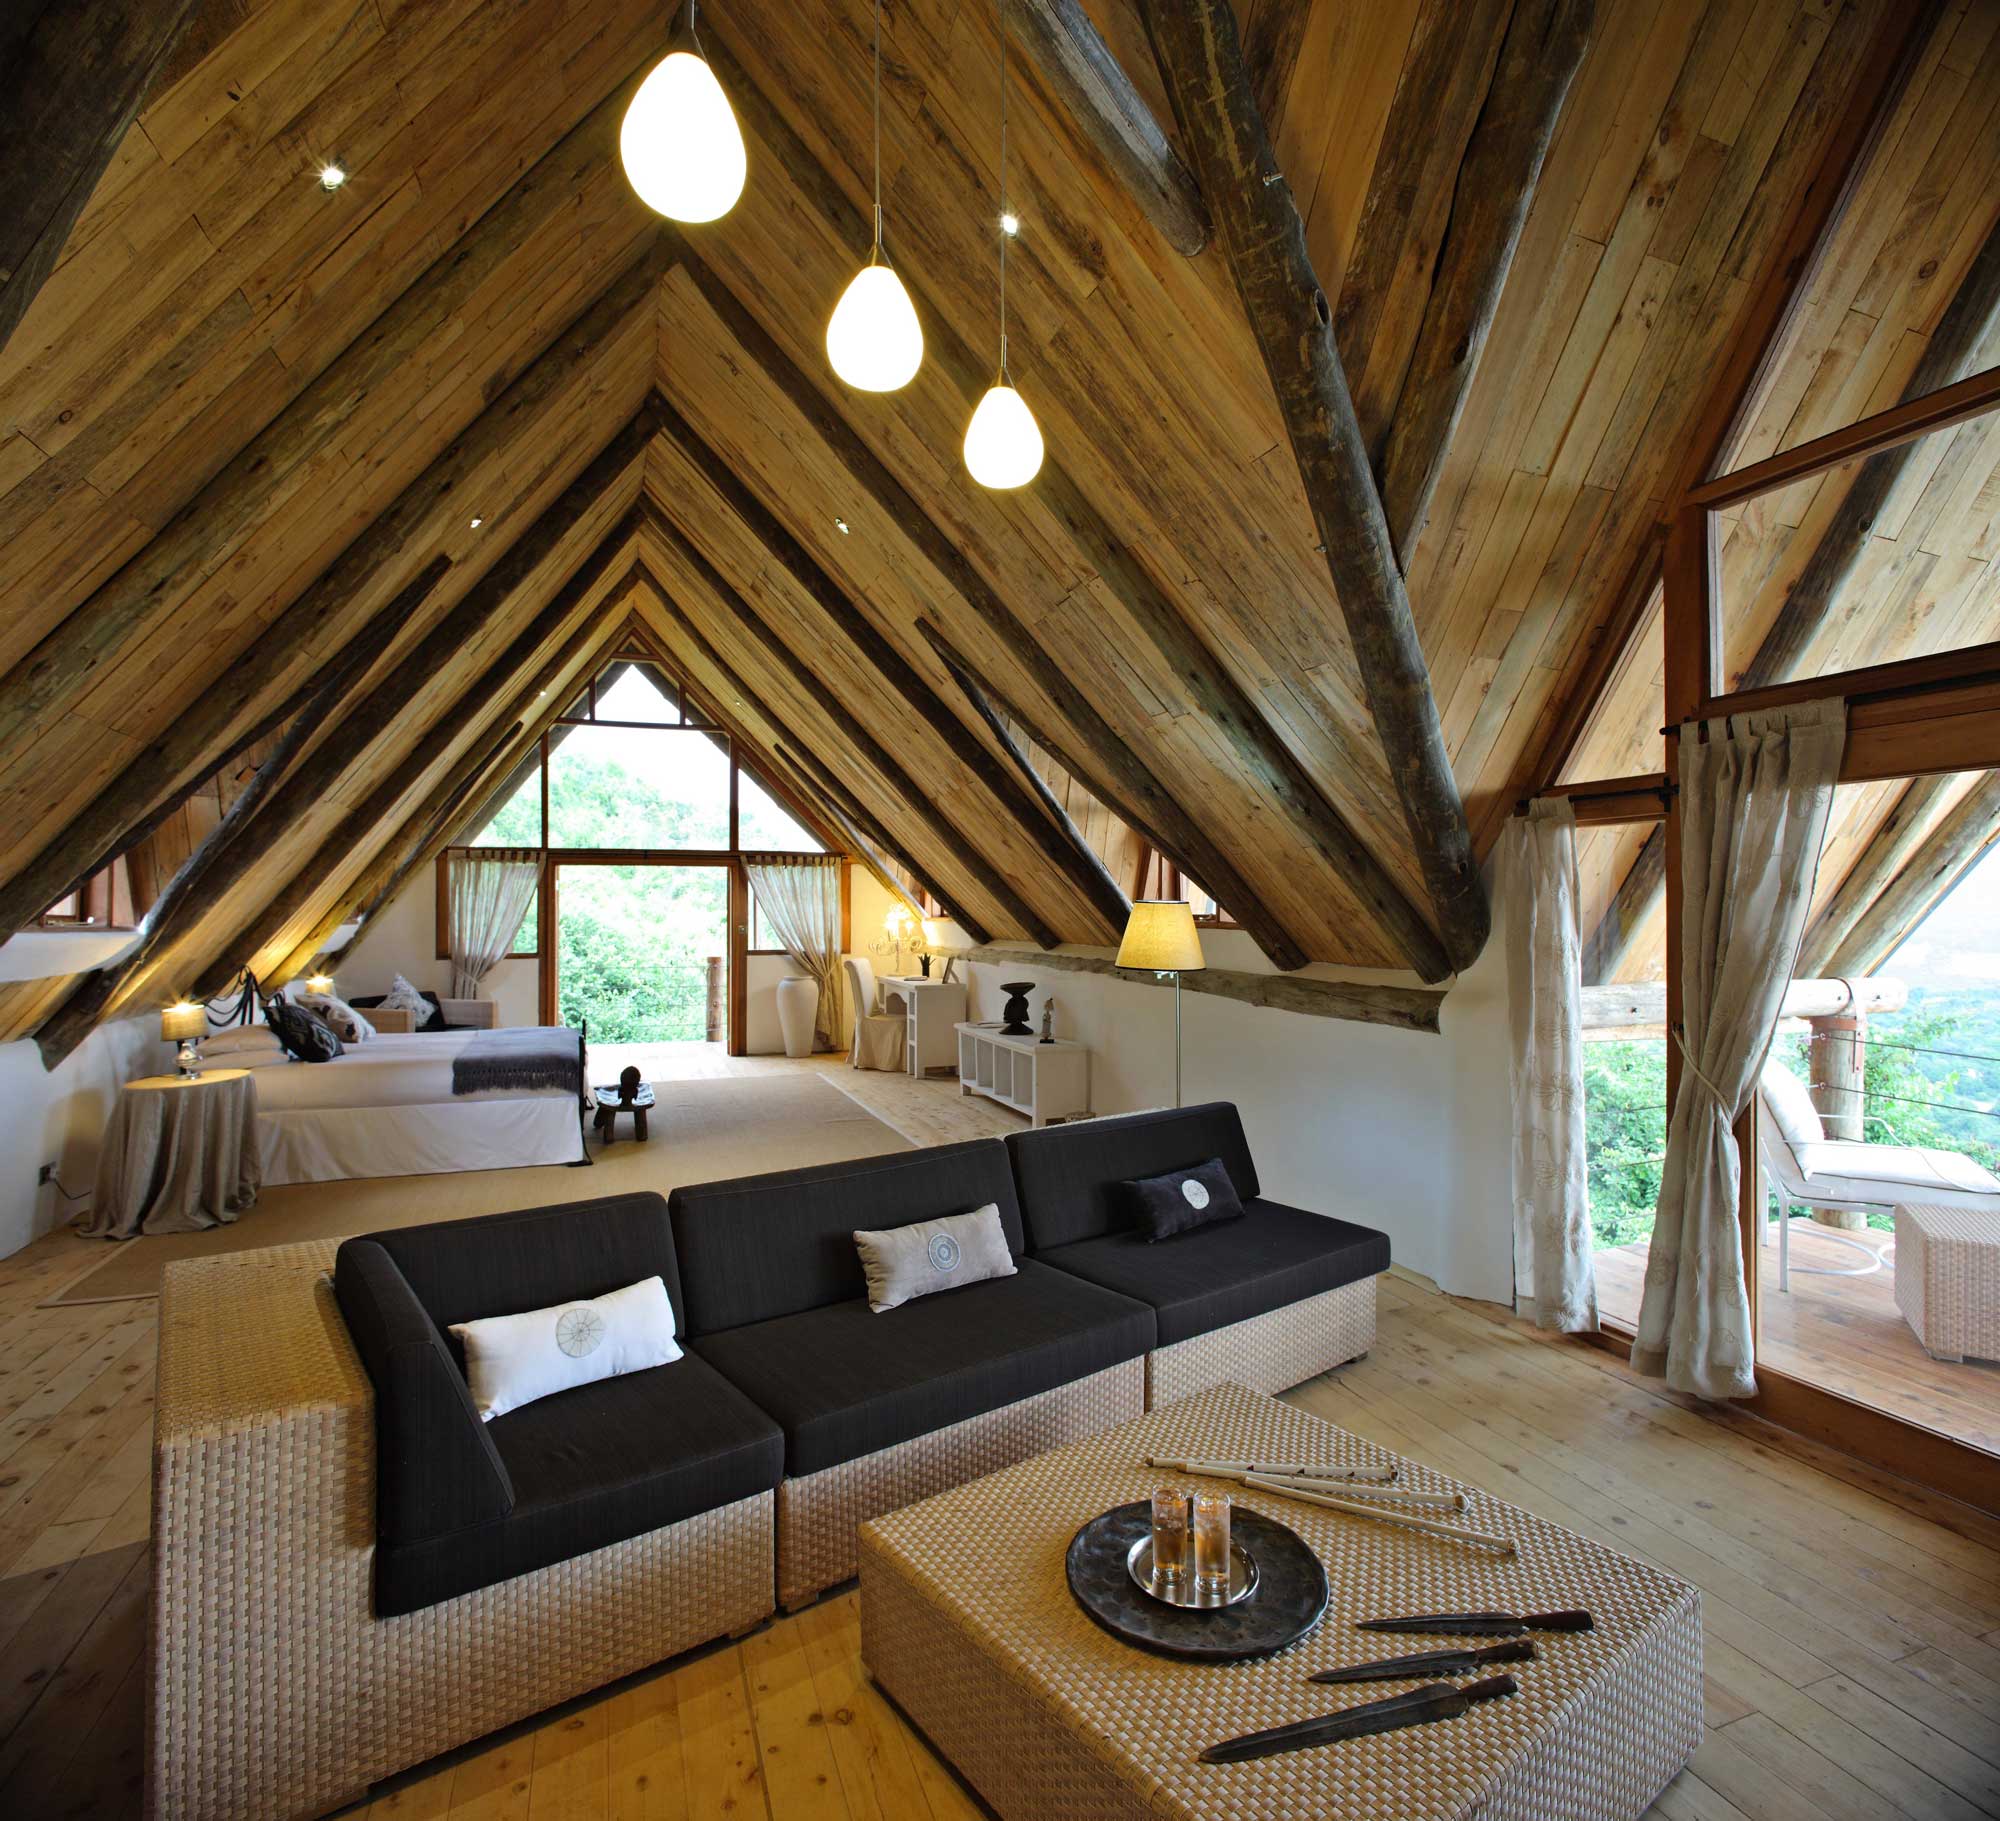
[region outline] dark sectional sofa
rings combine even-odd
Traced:
[[[262,1737],[296,1724],[289,1700],[230,1723],[230,1771],[249,1780],[288,1762],[286,1794],[250,1797],[248,1780],[218,1808],[294,1812],[458,1742],[812,1597],[855,1573],[861,1522],[1227,1378],[1277,1391],[1357,1357],[1373,1343],[1376,1276],[1389,1262],[1383,1235],[1266,1199],[1234,1107],[1214,1103],[726,1182],[386,1232],[340,1245],[331,1294],[345,1342],[326,1354],[305,1311],[293,1322],[325,1388],[276,1413],[262,1394],[222,1428],[207,1414],[189,1430],[189,1522],[156,1541],[156,1568],[244,1626],[258,1618],[259,1568],[222,1546],[206,1515],[213,1499],[235,1500],[208,1460],[298,1462],[297,1424],[346,1437],[373,1423],[372,1456],[343,1439],[321,1468],[301,1475],[295,1538],[275,1537],[342,1687],[329,1704],[362,1720],[296,1763]],[[482,1425],[449,1324],[595,1296],[656,1273],[665,1281],[685,1355],[679,1363],[555,1394]],[[1016,1272],[870,1313],[852,1234],[972,1210],[997,1206]],[[1123,1223],[1115,1185],[1221,1157],[1246,1215],[1149,1245]],[[410,1710],[410,1690],[466,1674],[477,1662],[481,1701]],[[169,1274],[168,1325],[208,1275],[237,1259]],[[162,1372],[200,1374],[203,1358],[176,1339]],[[206,1724],[193,1708],[163,1712],[155,1737]],[[501,1638],[541,1639],[520,1662]]]

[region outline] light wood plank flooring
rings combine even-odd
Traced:
[[[1370,1358],[1293,1393],[1302,1405],[1572,1527],[1658,1562],[1704,1588],[1709,1733],[1694,1763],[1655,1806],[1669,1821],[1860,1821],[2000,1816],[2000,1524],[1739,1417],[1703,1415],[1641,1385],[1611,1357],[1540,1337],[1502,1314],[1393,1277],[1383,1280],[1380,1342]],[[140,1302],[41,1310],[35,1305],[99,1257],[97,1246],[58,1233],[0,1265],[0,1815],[124,1817],[138,1813],[154,1305]],[[969,1817],[979,1806],[864,1680],[851,1590],[749,1637],[636,1678],[394,1780],[358,1813],[442,1821],[544,1821],[548,1818]],[[1008,1116],[944,1084],[844,1075],[920,1142],[965,1135]]]

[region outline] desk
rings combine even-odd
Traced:
[[[967,989],[964,983],[920,977],[889,977],[882,981],[886,1006],[891,996],[901,995],[906,1017],[905,1072],[920,1078],[935,1072],[956,1073],[958,1056],[954,1029],[967,1015]]]
[[[88,1221],[79,1230],[88,1235],[116,1238],[201,1230],[231,1222],[256,1201],[261,1182],[254,1070],[209,1068],[197,1077],[159,1076],[126,1082],[105,1134]]]

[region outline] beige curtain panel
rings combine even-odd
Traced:
[[[448,938],[452,967],[451,997],[481,998],[484,979],[496,964],[508,954],[539,888],[541,858],[538,850],[480,849],[453,855],[449,871]]]
[[[1501,868],[1506,922],[1514,1139],[1512,1174],[1516,1307],[1541,1328],[1562,1332],[1594,1332],[1598,1326],[1586,1165],[1578,894],[1574,811],[1566,799],[1539,799],[1507,824],[1502,837]]]
[[[845,1028],[840,968],[842,923],[841,861],[838,856],[745,855],[745,870],[766,924],[777,937],[787,954],[819,986],[819,1006],[815,1024],[815,1048],[841,1050]]]
[[[1845,738],[1845,704],[1835,699],[1683,726],[1680,739],[1682,1024],[1673,1035],[1683,1056],[1632,1364],[1683,1392],[1715,1399],[1755,1395],[1754,1353],[1737,1209],[1742,1162],[1732,1129],[1755,1089],[1800,947]]]

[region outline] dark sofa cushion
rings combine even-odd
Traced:
[[[485,1424],[516,1489],[514,1507],[506,1516],[420,1540],[384,1544],[377,1552],[376,1607],[378,1617],[408,1612],[613,1544],[776,1487],[783,1470],[784,1442],[777,1425],[704,1361],[688,1356],[677,1362],[554,1394]]]
[[[984,1140],[674,1189],[670,1202],[675,1250],[686,1289],[686,1332],[700,1336],[864,1297],[866,1285],[852,1234],[997,1205],[1011,1254],[1023,1251],[1023,1232],[1007,1155],[999,1140]]]
[[[880,1316],[857,1298],[697,1338],[692,1347],[780,1422],[785,1434],[786,1471],[803,1476],[1004,1406],[1144,1354],[1154,1345],[1154,1319],[1145,1305],[1024,1259],[1016,1275],[926,1296]]]
[[[685,1330],[685,1309],[667,1205],[657,1193],[641,1192],[380,1232],[367,1237],[389,1255],[439,1330],[462,1372],[463,1347],[448,1331],[452,1324],[548,1307],[556,1303],[593,1298],[656,1275],[662,1276],[675,1312],[677,1336]]]
[[[1235,1105],[1221,1102],[1186,1108],[1083,1121],[1010,1135],[1006,1140],[1031,1250],[1034,1254],[1127,1229],[1131,1223],[1120,1185],[1221,1158],[1240,1198],[1247,1202],[1259,1193],[1259,1182]]]
[[[1382,1272],[1391,1263],[1388,1237],[1378,1231],[1260,1199],[1246,1200],[1243,1219],[1200,1228],[1151,1244],[1137,1231],[1112,1233],[1041,1253],[1039,1262],[1150,1305],[1155,1310],[1159,1346],[1168,1346]]]
[[[1204,1226],[1241,1218],[1244,1206],[1221,1159],[1210,1159],[1198,1165],[1122,1184],[1122,1194],[1132,1216],[1131,1225],[1151,1243]]]

